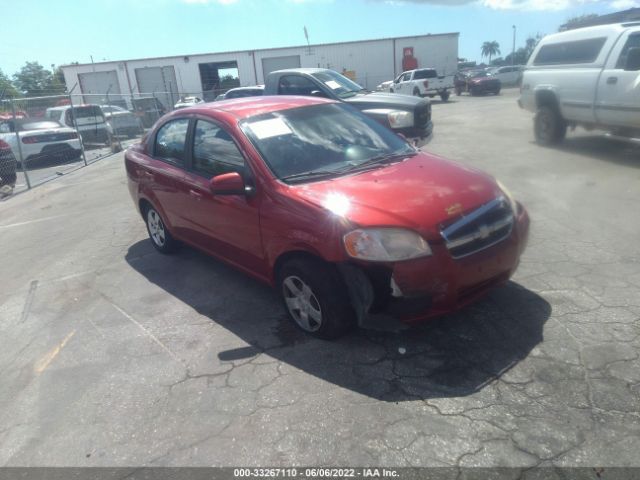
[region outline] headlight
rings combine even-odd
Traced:
[[[498,180],[496,180],[497,185],[508,200],[511,206],[513,213],[516,214],[517,212],[517,204],[512,194],[511,193],[504,184],[503,184]]]
[[[407,260],[431,255],[431,250],[427,242],[418,234],[412,231],[398,228],[381,228],[377,229],[357,229],[345,235],[343,239],[346,251],[351,257],[363,260],[373,261],[390,262]]]
[[[397,128],[412,127],[414,124],[414,117],[413,113],[404,111],[393,111],[388,114],[388,119],[389,123],[392,128]]]

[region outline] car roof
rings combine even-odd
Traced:
[[[539,43],[543,45],[571,41],[576,41],[594,38],[595,37],[606,37],[612,34],[620,34],[628,28],[634,27],[633,25],[622,23],[610,24],[579,28],[565,31],[545,36]]]
[[[316,97],[294,96],[263,96],[259,97],[247,97],[200,104],[176,111],[178,116],[187,113],[196,113],[205,114],[216,112],[224,112],[234,117],[239,120],[257,115],[301,107],[321,104],[340,103],[334,100],[320,98]]]

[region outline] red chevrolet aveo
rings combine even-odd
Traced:
[[[470,168],[412,148],[405,140],[348,105],[319,98],[279,96],[241,99],[198,105],[163,116],[142,142],[128,149],[125,156],[130,192],[147,225],[153,246],[162,253],[171,253],[180,242],[194,246],[279,289],[289,315],[304,331],[322,338],[334,338],[374,313],[388,313],[410,324],[454,310],[477,299],[490,288],[508,280],[515,270],[528,237],[529,221],[526,211],[494,178]]]

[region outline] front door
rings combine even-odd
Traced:
[[[640,28],[625,33],[617,42],[609,58],[600,78],[597,95],[596,106],[596,115],[599,122],[608,125],[633,128],[640,128],[640,71],[626,71],[625,68],[627,52],[632,48],[640,48]]]
[[[240,173],[246,182],[250,182],[249,168],[231,135],[220,126],[209,121],[198,119],[193,130],[193,145],[191,159],[191,167],[185,176],[183,196],[187,199],[189,224],[188,240],[214,255],[229,261],[242,268],[259,276],[267,276],[259,225],[259,192],[255,192],[251,195],[214,195],[210,189],[210,179],[215,176],[232,172]]]

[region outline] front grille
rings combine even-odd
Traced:
[[[461,258],[485,249],[507,238],[512,230],[514,222],[514,215],[509,201],[503,197],[499,197],[464,216],[453,223],[441,229],[441,234],[449,251],[453,258]]]
[[[415,126],[420,128],[424,127],[428,124],[431,119],[431,106],[430,102],[424,101],[416,106],[414,114],[415,118]]]

